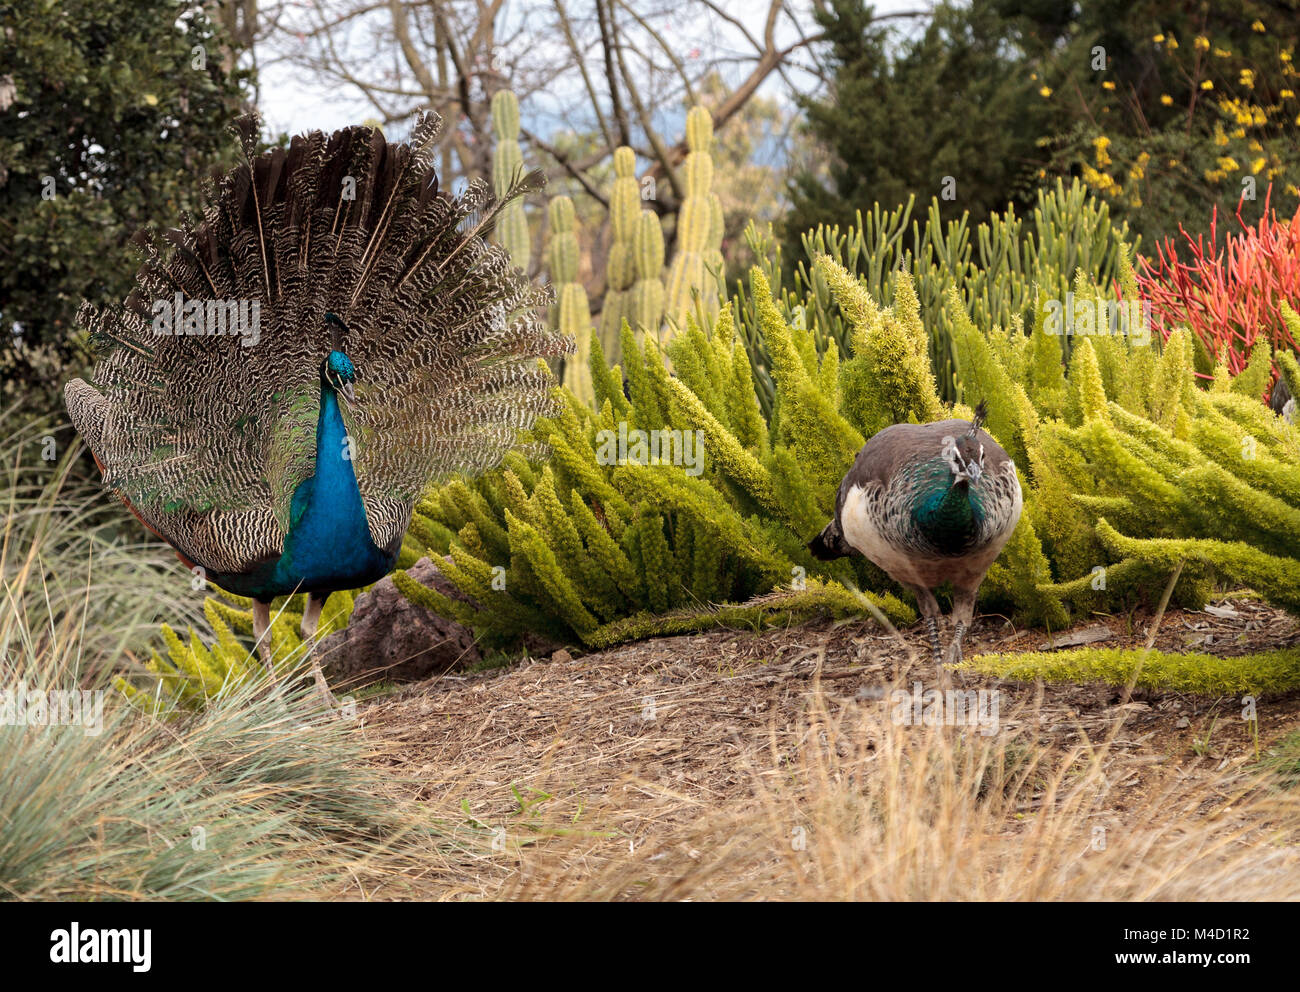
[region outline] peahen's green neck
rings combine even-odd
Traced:
[[[933,485],[923,494],[915,513],[917,526],[930,544],[943,553],[958,554],[965,550],[977,536],[981,515],[977,497],[966,480],[952,481],[952,475],[948,473],[946,483],[940,482]]]

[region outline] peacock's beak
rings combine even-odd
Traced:
[[[355,389],[352,382],[344,382],[341,387],[341,391],[346,400],[351,404],[355,402]]]

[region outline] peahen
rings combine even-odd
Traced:
[[[274,680],[268,632],[272,599],[301,591],[309,594],[301,625],[318,691],[333,703],[313,647],[321,610],[330,592],[373,583],[393,569],[418,494],[436,476],[491,468],[547,408],[552,380],[540,356],[570,353],[572,341],[546,329],[537,316],[550,293],[530,283],[502,248],[484,240],[502,203],[541,184],[540,172],[519,177],[507,196],[495,201],[480,180],[455,197],[439,190],[432,164],[440,118],[420,116],[408,143],[389,143],[378,130],[360,126],[296,136],[289,146],[254,155],[259,123],[253,115],[235,122],[245,162],[214,178],[200,224],[165,233],[171,248],[143,232],[137,239],[146,253],[135,288],[122,307],[102,313],[85,304],[79,315],[97,352],[92,384],[76,378],[65,386],[65,405],[112,491],[191,568],[230,593],[251,597],[258,650]]]
[[[1270,409],[1289,423],[1296,423],[1296,413],[1297,405],[1296,400],[1292,395],[1284,376],[1279,376],[1270,396]]]
[[[833,520],[807,545],[816,558],[826,560],[854,554],[863,554],[916,596],[938,662],[943,661],[938,626],[941,610],[932,590],[949,580],[952,584],[954,632],[948,661],[961,661],[961,641],[973,618],[976,593],[988,570],[1012,534],[1022,511],[1022,494],[1014,464],[1000,445],[982,428],[986,405],[979,403],[972,423],[957,418],[925,424],[897,424],[879,431],[863,447],[839,488]]]

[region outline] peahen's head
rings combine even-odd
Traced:
[[[981,428],[986,414],[986,404],[982,400],[976,408],[974,418],[969,431],[959,437],[949,435],[942,438],[942,456],[947,460],[954,477],[954,484],[963,482],[978,483],[984,468],[984,445],[980,437]]]
[[[327,313],[324,318],[331,332],[332,348],[328,355],[322,363],[321,374],[322,386],[329,386],[342,395],[350,402],[355,399],[354,384],[356,377],[355,367],[349,357],[341,350],[342,338],[347,332],[347,327],[342,320],[332,313]]]

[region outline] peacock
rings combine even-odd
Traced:
[[[507,251],[486,239],[502,205],[544,183],[539,171],[519,176],[501,199],[477,179],[456,196],[440,190],[433,163],[440,117],[420,114],[407,143],[388,142],[378,129],[362,126],[295,136],[287,146],[255,154],[260,121],[252,114],[234,122],[244,161],[208,182],[202,218],[171,231],[136,235],[145,258],[134,290],[120,307],[78,311],[96,353],[91,382],[75,379],[65,386],[66,409],[101,471],[104,484],[190,568],[224,590],[251,598],[256,646],[274,682],[268,631],[273,598],[306,592],[302,627],[315,683],[328,707],[334,703],[313,648],[321,611],[330,592],[372,584],[394,568],[416,499],[431,481],[455,472],[476,473],[495,465],[550,406],[553,381],[543,357],[572,353],[574,343],[539,320],[551,295],[511,265]]]
[[[898,424],[884,428],[868,440],[839,486],[834,517],[807,548],[822,561],[860,553],[868,558],[916,596],[938,664],[943,660],[939,631],[940,608],[933,590],[948,580],[952,583],[954,632],[947,661],[960,662],[962,640],[973,619],[976,594],[988,570],[1012,534],[1021,513],[1023,500],[1015,465],[1001,446],[983,428],[987,407],[981,401],[971,422],[953,418],[926,424]]]

